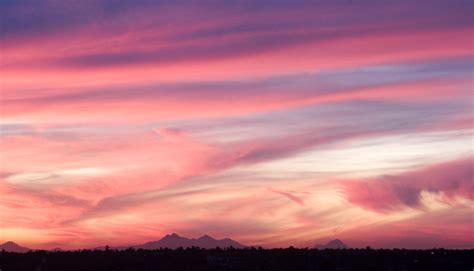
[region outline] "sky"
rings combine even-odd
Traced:
[[[52,1],[0,1],[0,69],[0,242],[13,241],[32,248],[60,248],[69,249],[140,244],[173,232],[192,238],[207,234],[217,238],[231,238],[244,244],[271,247],[310,247],[338,237],[351,247],[403,248],[474,248],[473,116],[473,1],[391,1],[232,1]]]

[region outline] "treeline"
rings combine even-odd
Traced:
[[[377,249],[353,249],[333,250],[299,249],[294,248],[276,249],[249,248],[245,249],[210,249],[190,248],[184,249],[180,248],[175,250],[166,249],[154,250],[131,249],[123,250],[90,250],[68,251],[35,251],[23,253],[0,252],[0,271],[67,271],[89,270],[94,271],[118,271],[185,270],[189,271],[212,270],[280,270],[296,271],[317,270],[326,271],[335,270],[339,271],[352,270],[389,270],[393,271],[416,270],[422,271],[445,270],[460,270],[473,271],[474,250],[453,250],[437,249],[427,250]]]

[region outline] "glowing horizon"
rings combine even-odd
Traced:
[[[471,1],[360,1],[272,1],[257,3],[253,1],[64,1],[46,0],[1,2],[0,157],[0,243],[11,241],[32,248],[86,248],[105,245],[116,246],[145,243],[173,232],[192,237],[208,234],[219,239],[229,237],[243,244],[269,247],[290,246],[312,246],[338,237],[351,247],[474,248],[473,117],[473,25]]]

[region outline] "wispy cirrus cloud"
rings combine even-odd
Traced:
[[[272,188],[268,188],[269,191],[286,197],[292,201],[302,206],[304,206],[305,205],[303,200],[300,198],[294,195],[293,193],[282,191],[277,190]]]

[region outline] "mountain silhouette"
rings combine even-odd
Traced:
[[[235,248],[244,248],[245,246],[231,239],[227,238],[220,240],[215,239],[209,235],[205,235],[197,239],[193,238],[189,238],[183,237],[173,233],[165,236],[161,239],[157,241],[148,242],[142,245],[134,246],[134,248],[151,249],[166,248],[175,249],[179,247],[184,247],[182,248],[191,247],[198,247],[208,249],[219,247],[222,248],[234,247]]]
[[[348,247],[347,245],[340,240],[339,239],[336,239],[329,241],[327,244],[323,245],[320,244],[315,246],[315,248],[320,249],[347,249]]]
[[[22,253],[30,251],[30,249],[26,247],[23,247],[13,242],[9,241],[0,245],[0,250],[3,250],[9,252],[15,252]]]

